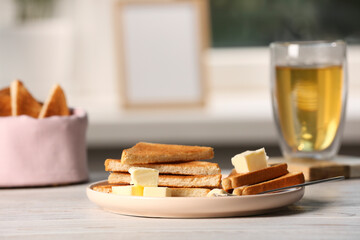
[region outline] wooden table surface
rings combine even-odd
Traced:
[[[285,239],[360,239],[360,179],[354,179],[337,182],[327,183],[307,187],[305,194],[302,200],[275,213],[260,216],[204,219],[176,219],[144,218],[119,215],[103,211],[87,199],[85,189],[89,183],[69,186],[46,188],[12,189],[0,189],[0,239],[113,239],[185,239],[189,238],[194,239]],[[106,173],[101,169],[91,171],[91,181],[97,181],[106,178]]]

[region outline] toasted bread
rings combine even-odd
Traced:
[[[140,142],[131,148],[125,149],[122,153],[121,161],[125,164],[136,164],[159,163],[180,162],[184,162],[200,160],[211,159],[214,155],[213,148],[209,147],[191,146],[175,145]]]
[[[284,163],[283,164],[279,164],[259,170],[251,172],[245,173],[237,173],[235,169],[233,169],[230,175],[222,180],[222,185],[223,189],[227,191],[232,189],[246,185],[250,185],[258,183],[279,177],[284,175],[288,173],[287,169],[287,165],[288,164]]]
[[[0,90],[0,116],[11,116],[11,101],[10,92],[10,88],[5,88]]]
[[[110,184],[107,182],[105,183],[98,184],[94,186],[93,187],[92,189],[99,192],[110,193],[112,192],[112,186],[124,186],[128,184]]]
[[[210,191],[210,189],[206,188],[170,188],[172,197],[206,197],[206,196]],[[92,188],[94,190],[100,192],[107,193],[111,193],[112,191],[112,186],[118,186],[120,185],[108,184],[104,184],[100,185],[97,185]]]
[[[18,80],[16,80],[12,82],[10,87],[11,103],[12,116],[26,115],[30,116],[34,118],[37,118],[40,112],[41,108],[41,104],[38,102],[36,100],[28,91],[24,86],[23,83]]]
[[[121,163],[121,160],[115,159],[107,159],[105,162],[105,170],[115,172],[127,172],[130,168],[135,166],[142,167],[151,168],[159,170],[159,173],[164,174],[188,175],[213,175],[220,174],[221,170],[218,165],[219,164],[213,163],[200,161],[196,161],[179,163],[175,163],[151,164],[133,165],[125,164]]]
[[[171,191],[172,197],[206,197],[207,195],[210,191],[210,189],[206,188],[171,188]]]
[[[61,116],[68,116],[70,113],[66,102],[66,98],[64,92],[61,87],[57,84],[52,88],[52,89],[47,99],[42,107],[38,117],[41,118],[49,117],[54,115]]]
[[[172,175],[159,175],[159,181],[158,185],[166,187],[178,187],[201,188],[219,188],[221,181],[221,175],[219,174],[217,175],[202,175],[194,176]],[[114,172],[109,175],[108,180],[109,184],[130,184],[131,179],[130,174],[126,173],[116,173]]]
[[[234,189],[233,194],[238,195],[252,195],[260,193],[266,191],[275,189],[299,184],[304,183],[304,176],[302,172],[297,172],[299,173],[289,173],[285,175],[275,179],[260,183],[254,185],[246,186]]]

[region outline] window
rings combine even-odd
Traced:
[[[212,31],[212,47],[264,46],[268,46],[270,42],[276,41],[307,40],[326,40],[343,39],[349,44],[360,44],[360,1],[354,0],[278,0],[210,0],[210,4]]]

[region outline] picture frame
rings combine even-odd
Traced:
[[[115,3],[114,13],[116,64],[118,84],[120,91],[120,98],[122,106],[126,108],[171,107],[177,107],[204,106],[207,93],[206,88],[207,84],[206,71],[206,52],[209,46],[208,11],[208,0],[122,0]]]

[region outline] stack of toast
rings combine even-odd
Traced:
[[[27,115],[34,118],[44,118],[56,115],[57,116],[66,116],[71,115],[67,105],[65,95],[61,87],[57,84],[53,87],[49,95],[44,104],[36,100],[26,88],[22,82],[18,80],[16,80],[11,83],[10,87],[5,88],[0,90],[0,116],[14,116]]]
[[[277,164],[258,170],[245,173],[238,173],[234,168],[229,176],[222,180],[222,188],[226,191],[236,195],[252,195],[275,189],[294,185],[304,183],[304,176],[302,172],[288,172],[286,163]]]
[[[301,172],[289,172],[287,164],[283,163],[268,165],[268,157],[265,152],[264,148],[254,151],[246,151],[233,157],[231,161],[234,167],[231,173],[225,178],[221,179],[221,170],[218,164],[199,160],[211,159],[214,155],[213,149],[209,147],[189,146],[162,144],[140,142],[131,148],[123,150],[121,159],[107,159],[105,162],[105,170],[110,172],[107,182],[93,187],[93,190],[108,193],[114,193],[119,194],[118,189],[129,190],[129,186],[137,186],[134,182],[133,169],[146,169],[158,172],[157,182],[156,187],[164,187],[169,188],[173,197],[206,197],[236,195],[252,195],[261,193],[267,191],[299,184],[304,183],[304,174]],[[112,188],[116,186],[128,186],[126,187]]]
[[[155,169],[159,171],[158,184],[159,187],[167,187],[171,189],[171,195],[174,197],[202,197],[207,195],[211,189],[220,187],[221,183],[221,170],[218,164],[200,160],[212,159],[214,155],[214,150],[210,147],[192,146],[174,145],[140,142],[131,148],[125,149],[122,153],[121,159],[107,159],[105,162],[105,170],[110,172],[107,184],[95,186],[94,190],[110,193],[113,186],[122,185],[129,185],[131,182],[131,177],[128,171],[133,167],[141,167]]]

